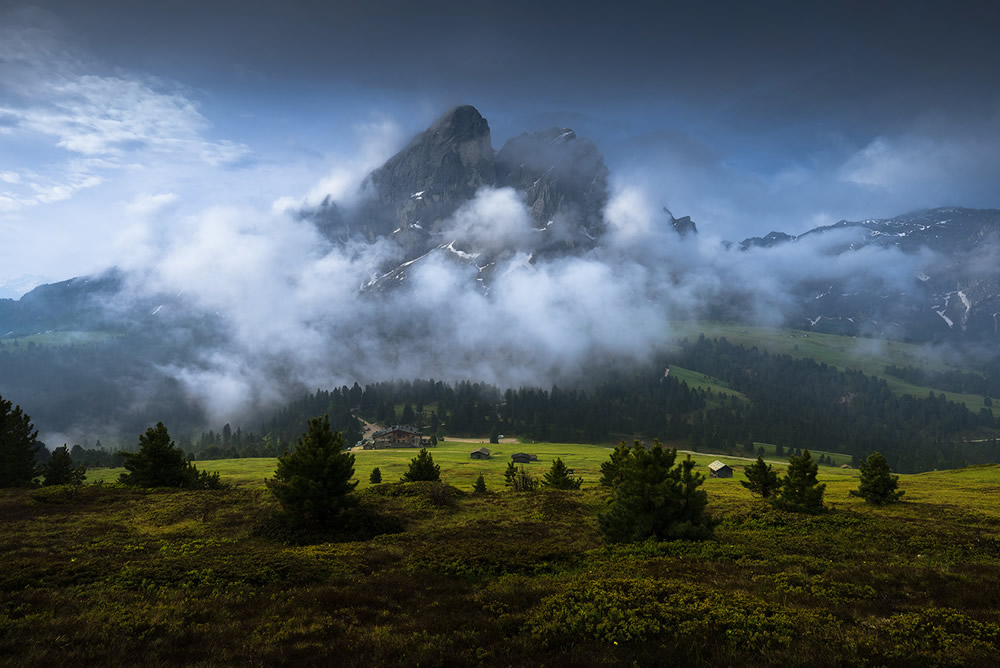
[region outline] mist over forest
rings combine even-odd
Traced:
[[[333,192],[318,191],[265,210],[219,206],[181,217],[165,201],[152,202],[127,233],[135,240],[127,261],[101,274],[37,289],[15,302],[0,303],[9,331],[0,351],[3,393],[15,392],[35,408],[45,441],[118,440],[156,419],[173,419],[182,430],[217,429],[224,423],[258,425],[276,408],[314,389],[413,378],[482,382],[502,388],[587,387],[598,370],[648,365],[685,334],[696,332],[700,320],[731,320],[757,326],[816,325],[802,305],[836,292],[882,300],[880,316],[827,318],[839,331],[876,338],[903,333],[932,344],[937,338],[900,319],[883,303],[899,299],[898,310],[915,308],[901,297],[923,290],[929,277],[949,270],[954,257],[922,243],[914,247],[877,243],[884,234],[859,225],[832,226],[797,238],[726,240],[667,209],[664,194],[609,173],[596,146],[569,130],[520,137],[497,152],[491,145],[488,123],[470,106],[450,111],[375,171],[340,172]],[[51,330],[91,330],[105,334],[68,348],[19,343],[17,336]],[[993,225],[996,211],[942,210],[914,214],[937,224]],[[972,279],[990,278],[992,246],[975,245],[969,252]],[[516,176],[531,186],[497,185],[506,164],[518,164]],[[995,340],[995,331],[963,337],[971,353]],[[953,324],[943,312],[933,321],[946,336]],[[358,156],[344,164],[365,166],[371,161]],[[958,355],[938,345],[934,356]],[[967,307],[958,334],[966,332]],[[885,225],[914,226],[895,219]],[[447,168],[447,155],[460,162]]]
[[[938,69],[916,67],[927,59],[892,30],[893,12],[871,10],[855,38],[866,50],[789,39],[783,24],[740,11],[717,18],[715,38],[687,44],[686,66],[629,20],[646,59],[628,58],[630,45],[592,53],[593,7],[557,17],[572,29],[523,53],[506,49],[507,32],[484,30],[480,48],[506,54],[497,71],[469,70],[432,48],[411,49],[414,79],[400,82],[383,58],[414,35],[387,29],[364,12],[338,17],[342,40],[306,40],[316,58],[293,58],[282,32],[268,33],[268,59],[242,33],[229,35],[241,76],[232,76],[206,41],[200,67],[163,57],[176,16],[162,15],[156,25],[126,9],[116,13],[122,31],[55,2],[2,10],[0,138],[9,148],[0,164],[0,214],[6,240],[0,266],[0,375],[0,392],[33,407],[45,443],[114,442],[161,418],[192,434],[228,423],[256,429],[277,409],[314,390],[413,378],[486,383],[499,388],[586,388],[602,369],[650,368],[681,339],[717,321],[856,336],[862,357],[889,339],[925,344],[924,357],[937,363],[972,366],[994,357],[998,331],[997,210],[991,197],[996,111],[978,70],[958,66],[978,59],[980,22],[959,33],[917,21],[909,30],[953,45],[936,56]],[[753,45],[747,25],[785,36],[782,59],[748,47],[759,67],[731,61],[710,43]],[[344,72],[317,67],[317,57],[340,63],[361,34],[383,48]],[[839,25],[844,17],[788,9],[802,25]],[[292,19],[254,8],[242,20],[279,26]],[[569,52],[578,60],[554,81],[537,63],[563,61]],[[283,76],[293,61],[326,88]],[[670,12],[671,26],[700,25],[697,12]],[[438,23],[414,16],[426,34],[450,44]],[[358,81],[381,82],[387,96],[359,87]],[[505,14],[483,24],[514,29]],[[144,49],[129,47],[129,34],[145,35]],[[886,90],[877,104],[851,104]],[[205,26],[223,18],[206,9]],[[526,93],[547,89],[563,98]]]

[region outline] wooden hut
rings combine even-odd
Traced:
[[[733,478],[733,469],[721,461],[717,460],[709,465],[710,472],[709,476],[713,478]]]

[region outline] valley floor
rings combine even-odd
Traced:
[[[706,480],[711,514],[720,520],[714,541],[603,545],[596,520],[607,493],[592,484],[578,492],[490,493],[475,496],[428,483],[368,485],[360,494],[363,509],[404,522],[403,530],[363,540],[293,545],[269,538],[266,521],[276,506],[267,491],[253,484],[222,491],[134,491],[109,485],[0,491],[0,663],[7,665],[530,665],[995,665],[1000,640],[1000,468],[993,465],[900,477],[906,501],[891,508],[871,508],[848,494],[857,484],[857,471],[822,467],[830,512],[815,517],[781,512],[750,496],[736,478]],[[594,468],[574,447],[589,447],[598,466],[609,451],[591,446],[537,445],[540,460],[559,452],[593,484]],[[408,461],[413,451],[358,453],[359,479],[376,463],[395,481],[395,460]],[[473,469],[459,469],[457,459],[442,466],[443,478],[468,491]],[[485,463],[490,489],[501,489],[491,466],[505,466],[504,457]]]

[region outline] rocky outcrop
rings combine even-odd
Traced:
[[[603,231],[602,213],[607,201],[608,170],[596,145],[564,127],[537,133],[526,133],[507,141],[498,153],[493,151],[488,121],[472,106],[460,106],[448,112],[367,177],[362,186],[363,204],[348,216],[329,200],[313,211],[304,212],[330,240],[358,238],[371,242],[380,237],[390,237],[403,248],[406,255],[418,255],[450,240],[434,238],[451,215],[484,187],[514,188],[522,198],[538,228],[544,231],[539,250],[591,246]]]
[[[379,290],[405,280],[406,268],[433,253],[443,253],[453,261],[470,262],[476,257],[479,282],[486,288],[494,263],[507,251],[465,247],[447,232],[452,215],[485,187],[514,189],[525,205],[537,231],[523,250],[532,258],[593,248],[604,231],[603,212],[608,200],[608,170],[597,147],[568,128],[555,128],[539,133],[525,133],[506,142],[499,152],[493,152],[489,124],[473,106],[460,106],[448,112],[364,180],[361,204],[356,211],[345,212],[328,200],[315,210],[303,212],[330,241],[339,242],[355,239],[373,242],[380,237],[390,239],[399,249],[393,266],[383,266],[369,289]]]
[[[473,106],[460,106],[448,112],[382,166],[370,174],[363,187],[372,204],[362,212],[360,218],[371,218],[365,230],[368,237],[390,235],[397,229],[407,230],[415,224],[432,231],[464,202],[472,198],[478,189],[494,182],[493,152],[489,124]]]
[[[495,158],[496,187],[512,187],[521,192],[533,218],[542,227],[561,226],[562,237],[568,245],[588,245],[603,232],[603,210],[607,203],[607,189],[608,171],[600,153],[591,141],[578,138],[573,130],[566,128],[554,128],[540,133],[525,133],[506,142]]]
[[[743,240],[740,244],[741,249],[746,250],[750,248],[761,247],[767,248],[792,241],[797,237],[781,232],[773,231],[763,237],[753,237]]]

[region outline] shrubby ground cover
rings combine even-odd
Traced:
[[[783,511],[752,495],[735,479],[705,481],[709,514],[718,521],[713,539],[607,545],[596,522],[609,497],[595,469],[584,489],[472,493],[471,484],[449,485],[449,465],[442,465],[442,482],[372,484],[358,493],[359,524],[373,517],[373,525],[346,536],[286,537],[266,531],[278,504],[263,487],[220,490],[138,490],[108,485],[7,490],[0,493],[0,661],[8,665],[293,663],[465,665],[583,665],[689,663],[712,665],[993,665],[1000,642],[1000,513],[994,497],[1000,486],[1000,467],[988,466],[899,477],[905,501],[879,508],[849,495],[858,485],[858,472],[820,467],[828,512],[815,515]],[[365,481],[372,462],[359,466],[358,477]]]

